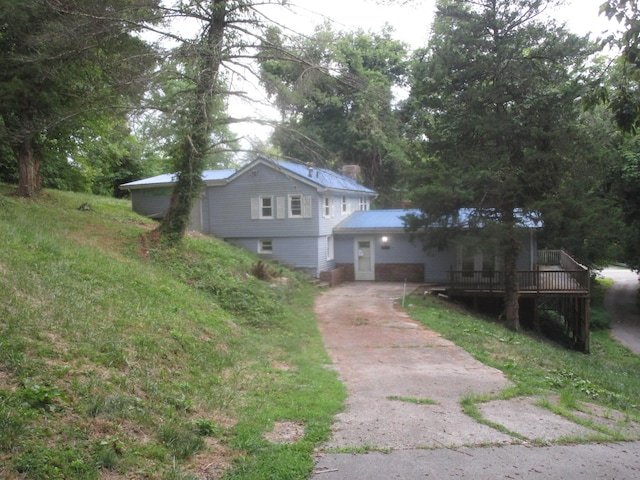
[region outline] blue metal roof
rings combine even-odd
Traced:
[[[272,162],[276,165],[300,177],[321,187],[338,190],[346,190],[360,192],[368,194],[377,194],[374,190],[368,188],[362,185],[355,180],[349,177],[324,168],[312,167],[306,165],[276,160],[264,159],[268,162]]]
[[[173,185],[176,181],[176,176],[175,172],[170,174],[164,174],[136,181],[123,184],[119,187],[124,188],[139,187],[164,186]],[[226,169],[222,170],[204,170],[202,178],[204,182],[225,180],[232,176],[237,171],[234,169]]]
[[[344,220],[335,228],[336,232],[353,229],[362,230],[373,230],[382,229],[386,230],[393,229],[404,229],[404,220],[401,218],[410,213],[419,214],[419,210],[392,209],[387,210],[379,210],[359,211],[352,213],[349,217]]]
[[[385,230],[400,229],[404,230],[405,224],[403,217],[410,214],[421,216],[421,211],[417,209],[391,209],[387,210],[381,210],[359,211],[353,213],[339,224],[335,228],[336,233],[347,233],[354,230],[360,231],[373,230]],[[516,214],[521,226],[527,228],[537,228],[541,226],[541,222]],[[457,221],[459,225],[465,225],[470,222],[472,209],[461,209],[458,213]]]
[[[375,196],[375,191],[360,184],[355,180],[347,176],[323,168],[311,167],[301,164],[263,158],[257,161],[272,165],[273,168],[281,169],[288,174],[293,174],[303,180],[327,189],[352,191]],[[176,182],[176,173],[160,175],[120,185],[122,189],[132,188],[144,188],[158,186],[170,186]],[[236,174],[241,174],[257,162],[253,162],[239,170],[232,169],[220,170],[207,170],[203,172],[203,182],[211,182],[228,180]]]

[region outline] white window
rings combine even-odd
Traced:
[[[303,214],[303,199],[302,195],[289,195],[289,218],[302,218]]]
[[[259,242],[258,249],[258,253],[263,254],[272,254],[273,252],[273,243],[271,239],[260,239]]]
[[[273,218],[274,210],[273,197],[260,197],[260,218]]]
[[[342,203],[341,201],[342,208],[341,206],[342,214],[344,215],[349,213],[348,210],[348,205],[347,198],[346,196],[342,196]]]
[[[323,202],[323,215],[326,219],[331,217],[331,208],[332,206],[331,197],[326,196],[328,197],[324,197]]]
[[[251,199],[251,219],[267,219],[274,218],[274,202],[273,197],[256,197]]]
[[[368,198],[364,197],[360,197],[359,200],[359,210],[364,211],[369,210],[369,202]]]
[[[327,260],[333,260],[334,258],[334,237],[332,236],[328,236],[327,239]]]

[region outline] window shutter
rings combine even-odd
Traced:
[[[259,198],[251,198],[251,219],[259,219],[260,217],[260,207]]]
[[[283,197],[277,197],[276,199],[277,211],[277,218],[280,219],[285,218],[285,198]]]
[[[304,196],[302,199],[302,208],[303,218],[312,218],[312,197],[310,196]]]

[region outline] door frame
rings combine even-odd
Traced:
[[[365,237],[354,237],[354,273],[355,281],[375,281],[375,237],[369,236]],[[364,257],[360,256],[359,242],[365,242],[365,241],[370,243],[370,254],[369,259],[370,263],[368,271],[359,271],[360,263],[360,259]]]

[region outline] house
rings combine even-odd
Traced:
[[[443,250],[425,251],[419,242],[412,242],[404,227],[404,218],[411,210],[370,210],[377,193],[357,182],[358,167],[348,166],[340,173],[306,164],[279,161],[261,157],[239,169],[205,171],[203,176],[204,188],[192,211],[190,229],[218,237],[267,259],[300,269],[333,285],[343,281],[404,281],[428,284],[454,297],[474,300],[501,299],[504,293],[504,280],[499,257],[492,252],[482,251],[473,238]],[[580,349],[588,350],[589,271],[562,251],[539,252],[536,237],[537,225],[524,222],[521,229],[521,252],[518,262],[521,303],[530,305],[530,311],[537,312],[541,305],[558,312],[564,317]],[[121,185],[122,189],[130,190],[133,210],[151,218],[162,218],[167,210],[175,179],[173,175],[160,175]]]
[[[368,211],[377,193],[361,185],[355,178],[358,169],[348,166],[342,174],[309,165],[260,158],[237,170],[220,170],[206,171],[203,176],[205,187],[192,212],[190,229],[218,237],[264,257],[306,271],[313,277],[319,277],[321,272],[335,269],[334,227],[355,211]],[[134,212],[153,218],[162,218],[168,207],[172,189],[175,179],[173,175],[162,175],[124,184],[120,188],[130,190]]]
[[[327,169],[301,164],[260,158],[239,169],[205,171],[203,177],[205,187],[192,212],[190,229],[218,237],[262,256],[306,271],[315,278],[339,269],[341,279],[359,281],[405,281],[435,284],[448,282],[453,271],[465,272],[482,271],[485,279],[490,271],[499,271],[499,258],[476,250],[476,245],[452,247],[443,251],[425,252],[419,242],[412,242],[404,227],[404,217],[412,210],[370,210],[377,193],[357,182],[357,167],[348,166],[342,175]],[[131,192],[133,211],[152,218],[162,218],[167,209],[174,182],[174,175],[160,175],[155,177],[120,185]],[[522,251],[519,261],[520,271],[532,271],[537,263],[536,224],[528,224],[522,232]]]

